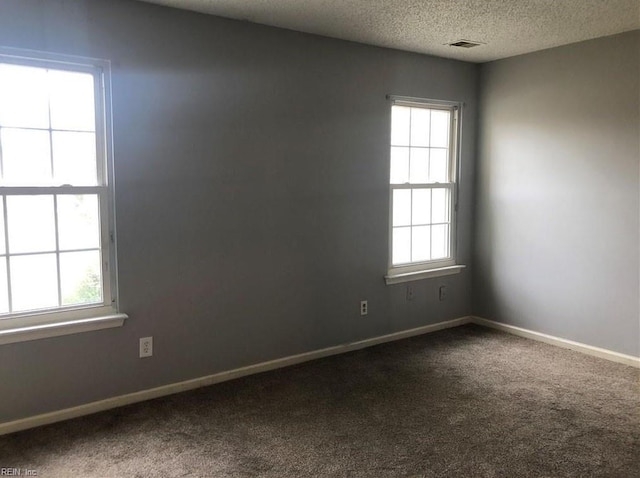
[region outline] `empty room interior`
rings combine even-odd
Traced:
[[[341,1],[337,0],[0,0],[0,476],[296,477],[307,476],[394,477],[640,476],[640,1],[634,0]]]

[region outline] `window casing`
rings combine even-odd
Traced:
[[[459,103],[408,98],[391,97],[390,199],[389,262],[387,279],[426,271],[445,270],[451,271],[451,267],[456,265],[455,235],[457,200],[457,162],[459,145],[460,111],[461,107]]]
[[[111,159],[109,92],[109,62],[0,48],[0,338],[21,328],[40,328],[72,321],[91,321],[117,313],[114,209],[113,204],[113,164]]]

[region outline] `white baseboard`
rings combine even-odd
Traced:
[[[573,350],[626,365],[640,368],[640,358],[560,338],[483,318],[469,316],[354,342],[303,353],[184,381],[93,402],[74,407],[38,415],[0,424],[0,435],[11,433],[99,412],[143,401],[207,386],[241,377],[285,367],[321,358],[349,352],[384,343],[455,327],[471,323],[499,330],[530,339]]]
[[[198,378],[166,385],[93,402],[74,407],[38,415],[0,424],[0,435],[11,433],[99,412],[139,402],[207,386],[245,376],[281,368],[321,358],[340,354],[365,348],[375,345],[433,332],[444,329],[460,326],[472,322],[472,317],[460,318],[376,337],[342,345],[330,347],[222,372]]]
[[[640,368],[640,357],[636,357],[593,346],[549,335],[514,326],[478,317],[472,317],[471,322],[475,324],[503,331],[515,335],[580,352],[589,355],[605,359],[638,368]]]

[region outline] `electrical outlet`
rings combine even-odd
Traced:
[[[445,285],[441,285],[439,288],[439,301],[445,301],[447,294],[446,286]]]
[[[139,358],[150,357],[153,355],[153,337],[143,337],[145,338],[140,338],[139,343]]]
[[[360,315],[362,316],[366,316],[368,313],[368,301],[366,300],[364,300],[360,302]]]
[[[413,300],[414,298],[414,288],[412,285],[408,285],[406,289],[406,300],[409,301]]]

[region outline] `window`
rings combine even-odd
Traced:
[[[392,98],[391,117],[390,178],[390,247],[389,270],[386,280],[390,283],[458,272],[462,266],[456,266],[455,253],[456,166],[460,106],[456,103],[437,102]]]
[[[53,323],[59,328],[64,322],[105,318],[116,313],[113,201],[105,80],[108,64],[82,61],[61,61],[50,56],[35,58],[0,50],[0,340],[15,335],[17,329],[34,327],[40,330]]]

